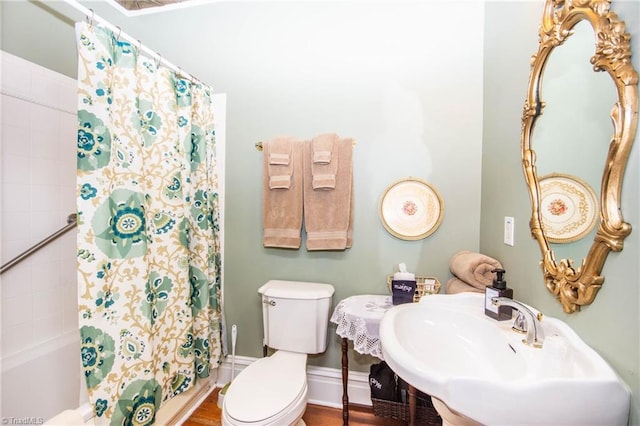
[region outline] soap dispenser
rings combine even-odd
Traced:
[[[492,286],[486,288],[485,293],[485,314],[490,317],[500,321],[512,319],[512,308],[508,306],[495,306],[492,302],[492,298],[499,297],[506,297],[512,299],[513,297],[513,289],[507,288],[507,282],[502,278],[506,272],[504,269],[495,269],[491,271],[496,274],[496,278],[494,278]]]

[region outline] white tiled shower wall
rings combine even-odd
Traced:
[[[0,138],[1,176],[1,236],[0,257],[3,264],[66,225],[67,216],[76,211],[76,81],[70,78],[4,52],[0,52],[1,68]],[[76,275],[76,233],[72,230],[32,255],[0,276],[1,318],[1,396],[0,415],[2,419],[27,416],[48,418],[67,408],[79,407],[80,371]]]

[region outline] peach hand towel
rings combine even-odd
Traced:
[[[273,141],[267,142],[264,150],[263,183],[263,247],[291,248],[296,249],[300,248],[303,211],[303,190],[302,143],[296,141],[291,138],[278,138]],[[288,141],[290,148],[289,164],[285,167],[290,167],[290,179],[288,189],[280,188],[270,189],[270,167],[275,167],[270,162],[269,156],[271,143],[278,143],[284,140]],[[273,175],[277,177],[286,175]],[[285,165],[276,165],[280,167]]]
[[[339,162],[339,154],[335,148],[337,147],[338,136],[335,134],[324,134],[316,137],[311,141],[312,161],[311,160],[312,189],[331,190],[335,189],[336,183],[336,175]]]
[[[495,259],[480,253],[476,253],[469,251],[460,251],[453,256],[450,261],[450,271],[458,278],[470,285],[484,291],[485,287],[492,285],[495,275],[492,271],[497,268],[502,268],[501,263]]]
[[[351,180],[352,194],[350,198],[350,211],[349,224],[347,234],[347,239],[346,248],[351,248],[353,244],[353,222],[354,212],[353,179],[353,173],[351,173]],[[350,140],[352,146],[353,148],[353,140]]]
[[[312,144],[313,164],[327,164],[331,163],[333,147],[335,142],[338,138],[336,134],[324,134],[316,137],[312,140]]]
[[[291,185],[291,177],[294,166],[291,159],[293,143],[295,143],[292,138],[288,138],[282,137],[266,143],[266,147],[263,147],[264,154],[267,159],[267,166],[269,178],[269,189],[289,189]]]
[[[331,162],[336,164],[336,175],[335,188],[331,190],[313,189],[313,165],[312,142],[305,143],[304,150],[304,218],[307,235],[306,247],[308,251],[323,250],[343,250],[352,246],[352,192],[353,175],[352,170],[353,139],[339,139],[335,140],[331,158]]]
[[[455,294],[465,292],[472,292],[483,293],[484,291],[480,289],[470,285],[456,277],[452,277],[445,285],[445,294]]]

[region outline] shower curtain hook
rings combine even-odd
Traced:
[[[120,38],[122,31],[121,27],[117,26],[116,28],[119,30],[117,35],[116,37],[116,41],[120,42]]]
[[[142,43],[140,39],[137,40],[138,44],[138,51],[141,51],[142,49]]]
[[[155,53],[158,55],[158,56],[156,60],[156,68],[159,69],[161,63],[162,57],[162,55],[158,52]]]
[[[93,26],[93,24],[95,13],[93,9],[88,9],[91,11],[91,15],[90,19],[88,16],[87,18],[89,21],[89,26],[92,30]]]
[[[184,79],[186,79],[185,75],[184,75],[181,67],[179,65],[178,70],[178,74],[177,74],[179,78]]]

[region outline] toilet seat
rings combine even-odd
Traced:
[[[223,424],[238,425],[251,425],[255,426],[292,424],[301,418],[306,407],[307,397],[306,364],[307,355],[303,354],[283,351],[278,351],[269,357],[259,359],[247,367],[233,380],[224,397],[223,408]]]

